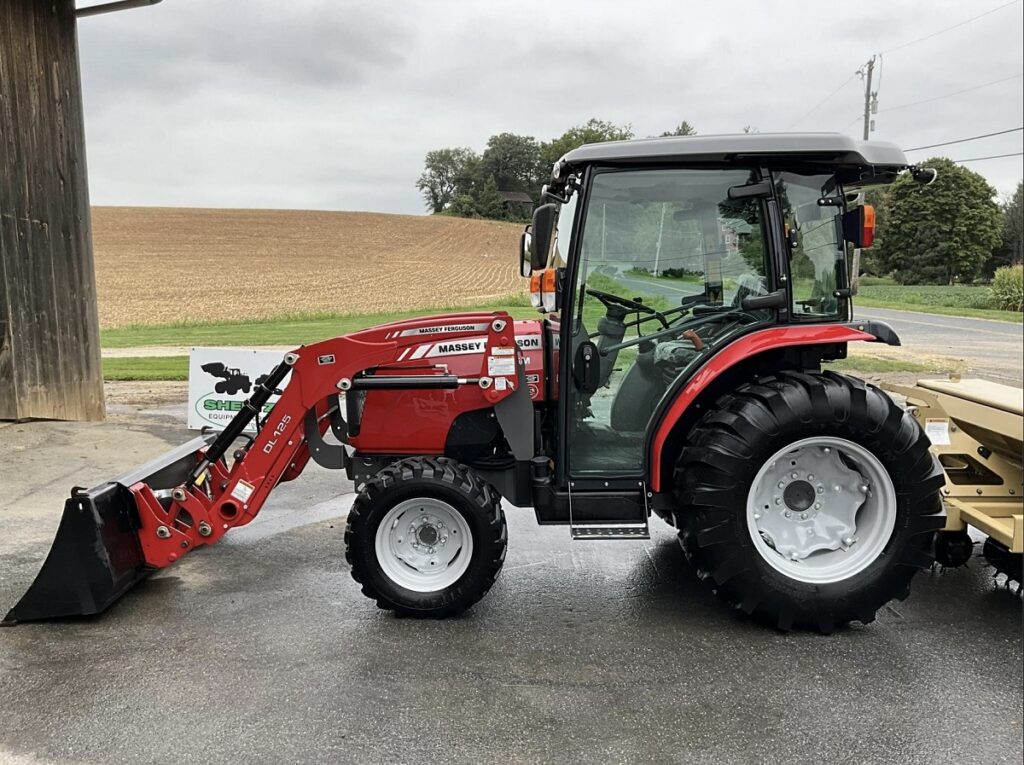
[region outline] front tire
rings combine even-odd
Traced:
[[[933,533],[943,525],[939,492],[945,480],[921,427],[882,391],[859,380],[834,373],[785,372],[742,387],[721,399],[695,426],[675,468],[676,522],[685,554],[699,574],[724,601],[780,629],[811,628],[826,633],[855,619],[867,624],[887,601],[906,598],[915,571],[931,564]]]
[[[479,601],[493,584],[504,562],[508,533],[499,495],[493,487],[476,477],[468,468],[446,457],[404,459],[384,469],[366,483],[350,509],[345,535],[346,555],[354,579],[361,584],[363,594],[376,601],[378,607],[406,616],[442,618],[460,613]]]

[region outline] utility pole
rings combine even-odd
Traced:
[[[857,72],[865,82],[865,98],[863,122],[863,140],[868,140],[870,132],[874,130],[873,120],[871,120],[871,114],[877,112],[877,91],[872,92],[871,87],[874,68],[877,56],[873,55],[869,61]]]

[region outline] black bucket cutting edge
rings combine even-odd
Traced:
[[[207,445],[210,437],[198,437],[122,477],[89,490],[74,493],[66,500],[62,516],[53,544],[36,578],[21,599],[4,617],[2,625],[38,620],[93,615],[102,612],[134,585],[153,571],[145,562],[138,534],[140,526],[137,506],[129,487],[141,481],[157,490],[173,488],[182,482],[196,462],[196,452]]]

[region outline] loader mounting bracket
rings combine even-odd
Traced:
[[[311,409],[306,412],[304,427],[310,456],[316,464],[329,469],[344,469],[348,464],[349,458],[344,446],[340,444],[330,444],[325,441],[320,429],[320,419],[317,415],[315,409]],[[336,396],[327,413],[322,416],[329,418],[331,430],[339,440],[347,440],[345,424],[340,414],[338,402]]]

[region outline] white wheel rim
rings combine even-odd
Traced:
[[[879,459],[869,450],[849,440],[833,437],[812,437],[795,442],[781,449],[765,462],[752,483],[747,500],[747,527],[756,550],[770,566],[791,579],[809,583],[824,584],[842,581],[864,570],[879,557],[892,536],[896,519],[896,498],[892,480]]]
[[[378,526],[375,538],[375,551],[377,560],[384,574],[394,583],[406,589],[417,592],[434,592],[442,590],[456,583],[469,567],[473,551],[472,533],[466,520],[452,505],[438,499],[425,497],[401,502],[391,509]]]

